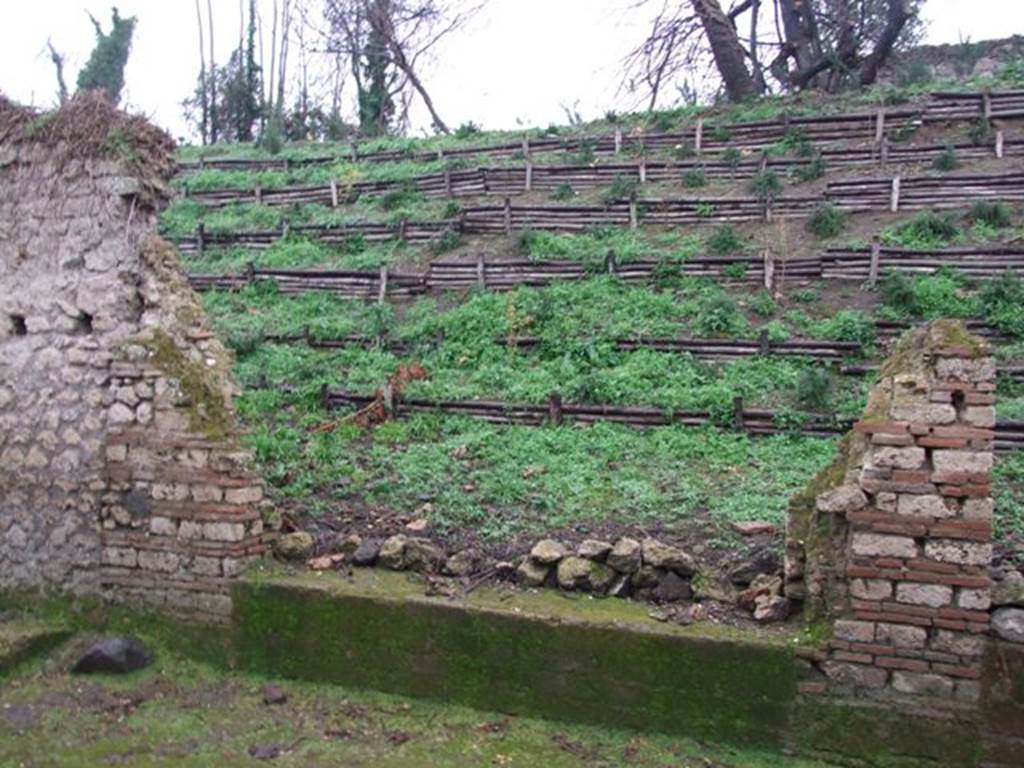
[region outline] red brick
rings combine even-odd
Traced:
[[[832,657],[834,660],[861,664],[870,664],[873,662],[873,658],[870,654],[854,653],[839,650],[833,653]]]
[[[938,663],[932,663],[931,667],[933,671],[953,677],[968,679],[980,679],[981,675],[981,670],[980,665],[962,666],[950,665]]]
[[[905,561],[901,559],[897,558],[882,557],[875,560],[876,564],[881,568],[902,568]]]
[[[922,660],[900,658],[898,657],[880,657],[875,660],[875,666],[893,669],[899,669],[908,671],[923,672],[929,671],[929,664]]]
[[[908,424],[904,422],[880,421],[857,421],[853,426],[854,431],[869,433],[904,434],[908,429]]]
[[[936,471],[932,473],[928,479],[933,482],[947,484],[967,484],[971,483],[984,484],[990,483],[990,475],[986,472],[974,472],[952,471]]]
[[[915,570],[922,570],[933,571],[939,573],[955,574],[960,572],[960,568],[955,564],[946,563],[929,560],[922,558],[917,558],[907,561],[907,566]]]
[[[923,654],[918,650],[918,657],[922,656],[928,661],[933,662],[951,664],[959,664],[961,660],[957,656],[950,654],[933,651],[924,651]]]
[[[914,444],[914,440],[912,436],[908,434],[898,434],[876,433],[871,436],[871,444],[876,445],[903,447],[909,446]]]
[[[967,498],[975,498],[988,497],[992,495],[992,487],[988,484],[973,484],[969,485],[943,485],[939,486],[939,493],[944,496],[950,497]]]
[[[994,431],[990,429],[985,429],[961,426],[937,426],[932,428],[932,434],[937,437],[965,439],[975,439],[990,440],[994,438]]]
[[[964,394],[964,403],[967,405],[991,405],[995,404],[996,399],[994,395],[975,392],[970,392]]]
[[[879,601],[867,601],[854,598],[850,602],[851,606],[854,610],[865,611],[881,611],[881,606]]]
[[[860,620],[869,621],[880,621],[926,627],[932,626],[932,620],[928,618],[912,615],[907,613],[885,612],[861,611],[855,611],[855,617]]]
[[[892,646],[874,643],[853,643],[849,646],[851,651],[861,653],[875,655],[884,655],[888,656],[895,655],[895,648]]]
[[[924,483],[932,481],[931,472],[927,470],[893,470],[892,480],[896,482],[913,483]]]
[[[878,578],[882,572],[878,568],[865,566],[853,565],[848,565],[846,569],[846,575],[850,578]]]
[[[951,608],[940,608],[938,611],[939,616],[944,619],[960,620],[965,621],[984,622],[989,620],[989,613],[980,611],[973,611]]]
[[[959,621],[940,618],[935,618],[933,621],[933,625],[940,628],[956,631],[967,631],[967,623],[963,621]]]
[[[919,447],[932,448],[963,448],[967,446],[967,440],[956,438],[940,438],[932,436],[922,436],[917,439],[916,443]]]
[[[929,531],[930,535],[940,538],[963,539],[986,542],[991,540],[993,535],[991,524],[986,528],[969,527],[946,523],[940,523],[930,526]]]
[[[889,521],[877,521],[872,523],[870,527],[871,532],[884,533],[898,534],[917,538],[925,536],[929,530],[924,523],[918,523],[890,519]]]
[[[974,634],[983,634],[988,632],[991,626],[987,623],[968,622],[967,627],[967,631]]]
[[[884,601],[881,604],[883,612],[893,612],[913,615],[919,617],[932,617],[935,613],[935,609],[925,606],[917,606],[894,602]]]

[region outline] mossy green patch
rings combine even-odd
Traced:
[[[191,430],[205,434],[210,440],[220,440],[228,436],[233,422],[233,415],[224,391],[222,382],[213,369],[205,367],[202,362],[190,360],[171,337],[163,330],[155,328],[147,336],[135,340],[150,352],[152,362],[169,376],[177,381],[184,398],[184,406],[189,418]]]
[[[508,599],[485,594],[464,603],[425,598],[400,582],[406,577],[377,574],[396,590],[348,584],[339,579],[277,578],[249,580],[234,587],[236,640],[241,668],[442,700],[476,707],[560,720],[638,728],[726,742],[771,747],[779,744],[796,686],[796,671],[786,637],[711,638],[700,630],[661,625],[608,601],[593,609],[562,599],[556,606],[550,597]]]
[[[70,634],[69,629],[61,624],[34,619],[0,619],[0,678],[9,675],[21,664],[35,656],[44,653],[66,639]]]

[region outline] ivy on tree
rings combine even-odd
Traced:
[[[94,26],[96,34],[96,44],[86,64],[79,73],[77,81],[78,91],[102,89],[115,104],[119,102],[124,84],[124,71],[130,52],[136,21],[135,17],[122,18],[115,6],[112,10],[112,24],[109,32],[104,32],[99,22],[90,13],[89,17]]]

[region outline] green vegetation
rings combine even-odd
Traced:
[[[818,237],[824,239],[835,237],[844,230],[847,222],[847,214],[829,203],[824,203],[818,207],[808,219],[806,223],[807,230]]]
[[[684,172],[682,179],[683,186],[687,188],[697,188],[706,186],[707,182],[703,169],[695,169]]]
[[[909,219],[882,232],[882,241],[887,245],[915,249],[936,249],[948,245],[962,233],[952,214],[943,214],[928,211],[920,213]]]
[[[731,225],[726,224],[718,227],[713,232],[708,238],[706,243],[711,252],[718,255],[731,255],[740,253],[746,249],[746,242],[739,236]]]
[[[763,202],[769,203],[781,194],[783,190],[783,185],[779,176],[773,171],[769,169],[758,173],[751,180],[748,186],[748,190],[759,199]]]
[[[685,738],[535,720],[319,683],[274,679],[255,674],[227,673],[176,655],[152,636],[143,637],[157,651],[157,663],[148,669],[123,676],[94,675],[86,683],[65,671],[71,660],[69,651],[57,651],[50,660],[23,668],[0,689],[0,707],[11,716],[0,719],[0,765],[34,765],[45,755],[46,765],[62,768],[120,763],[135,765],[173,764],[185,768],[250,766],[262,762],[253,755],[275,755],[267,764],[289,768],[317,765],[446,768],[465,765],[469,754],[475,764],[525,768],[541,763],[556,768],[615,765],[625,761],[639,768],[651,768],[680,763],[735,765],[745,768],[827,768],[826,764],[745,748],[714,746]],[[263,688],[276,683],[287,692],[287,703],[271,707],[263,703]]]
[[[942,172],[950,172],[956,170],[960,167],[960,161],[952,144],[947,144],[943,151],[936,157],[932,164],[933,169]]]
[[[879,281],[879,288],[884,305],[892,316],[931,319],[946,317],[966,318],[979,315],[982,309],[975,296],[968,292],[966,282],[960,274],[948,268],[942,268],[933,274],[911,276],[901,272],[887,271]]]

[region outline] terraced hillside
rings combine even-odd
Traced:
[[[237,352],[238,403],[260,463],[289,527],[311,530],[323,551],[345,533],[378,538],[425,525],[451,554],[470,547],[495,559],[512,558],[547,533],[569,542],[639,532],[687,542],[702,560],[732,563],[744,552],[730,522],[782,522],[787,499],[832,459],[837,436],[860,411],[876,364],[900,331],[925,319],[957,316],[994,341],[1001,367],[998,410],[997,525],[1001,560],[1020,557],[1024,521],[1024,284],[1018,277],[1024,257],[1024,84],[1007,80],[984,92],[974,82],[937,92],[875,91],[838,101],[770,100],[726,110],[694,108],[514,134],[479,133],[469,125],[452,138],[288,147],[275,157],[248,146],[182,149],[177,201],[163,216],[164,233],[178,243],[220,333]]]

